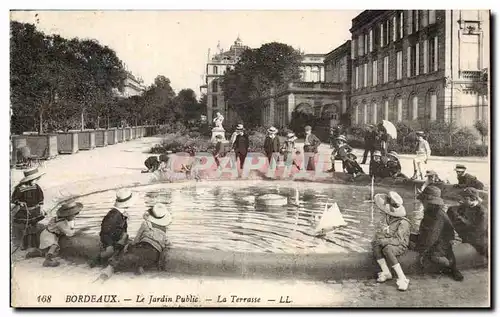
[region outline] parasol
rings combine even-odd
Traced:
[[[382,123],[383,126],[386,130],[388,135],[390,135],[393,139],[397,139],[397,130],[393,123],[389,121],[385,120],[383,120]]]

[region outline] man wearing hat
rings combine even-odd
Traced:
[[[26,258],[43,257],[45,254],[45,260],[42,265],[45,267],[57,267],[60,263],[54,259],[58,255],[59,249],[59,238],[62,236],[72,237],[76,232],[74,228],[74,218],[79,214],[83,207],[81,203],[73,201],[64,204],[56,211],[56,216],[51,219],[45,229],[41,232],[40,239],[40,244],[38,248],[26,254]]]
[[[423,179],[421,168],[421,164],[426,164],[431,154],[431,150],[428,141],[424,139],[424,132],[418,131],[416,133],[417,137],[416,152],[416,156],[413,160],[414,174],[411,179],[417,179],[417,172],[419,173],[420,179]]]
[[[117,191],[114,206],[105,216],[102,221],[100,235],[101,251],[96,259],[91,261],[89,265],[93,266],[106,263],[111,258],[119,255],[127,243],[129,237],[127,232],[128,224],[128,215],[126,211],[133,203],[134,196],[130,189],[126,188]]]
[[[126,251],[121,257],[110,260],[110,264],[104,272],[102,278],[109,278],[115,270],[134,270],[141,275],[145,268],[159,265],[162,259],[162,255],[169,245],[166,234],[167,228],[172,223],[172,216],[164,204],[158,203],[147,210],[143,217],[144,219],[133,241],[128,246]]]
[[[298,171],[299,170],[301,169],[294,159],[294,153],[297,153],[295,145],[295,140],[296,142],[297,138],[293,132],[289,132],[287,135],[287,139],[286,140],[283,144],[281,150],[284,156],[284,161],[286,165],[287,166],[291,166],[292,164],[297,167]]]
[[[11,212],[13,216],[13,222],[16,228],[23,232],[21,248],[23,250],[30,248],[34,248],[38,247],[38,223],[45,218],[45,213],[42,209],[44,201],[44,194],[37,182],[45,173],[40,172],[37,167],[24,171],[24,176],[14,190],[12,194],[11,205]]]
[[[406,211],[404,206],[402,197],[392,190],[388,194],[379,194],[375,195],[374,200],[376,206],[383,214],[380,222],[377,226],[374,239],[372,242],[373,254],[382,271],[378,273],[378,277],[377,282],[381,283],[386,281],[392,279],[392,274],[387,263],[392,267],[398,276],[397,285],[399,290],[406,291],[410,282],[406,277],[398,261],[397,257],[405,253],[408,248],[410,236],[410,223],[406,216]]]
[[[237,125],[236,132],[237,134],[233,143],[232,148],[234,151],[237,159],[239,159],[240,163],[240,168],[243,169],[244,163],[245,160],[248,152],[249,144],[249,140],[248,136],[245,132],[243,125],[239,124]]]
[[[363,154],[363,158],[361,164],[366,164],[368,153],[370,153],[370,159],[373,160],[373,157],[376,145],[377,133],[374,126],[372,125],[368,125],[365,131],[364,138],[364,145],[365,149]]]
[[[337,153],[338,157],[342,160],[343,164],[343,170],[355,177],[359,174],[365,174],[361,167],[356,160],[356,158],[352,152],[352,148],[347,144],[347,140],[344,135],[340,135],[337,139],[338,149]]]
[[[451,276],[455,281],[463,281],[463,276],[456,266],[456,261],[451,242],[454,240],[455,232],[451,221],[447,215],[443,199],[441,197],[441,190],[434,185],[430,185],[421,193],[416,197],[421,201],[424,208],[424,216],[421,222],[419,232],[418,239],[416,245],[416,250],[420,255],[420,264],[431,263],[438,266],[441,272]]]
[[[318,153],[318,147],[320,146],[321,142],[318,137],[316,137],[313,133],[312,135],[312,130],[311,126],[307,125],[304,129],[305,129],[304,152],[304,158],[308,157],[307,160],[306,170],[315,170],[315,163],[316,153]],[[306,154],[306,153],[311,153],[307,155]]]
[[[268,160],[269,164],[271,164],[271,161],[274,155],[275,158],[278,154],[279,156],[280,146],[280,141],[278,136],[277,138],[277,134],[278,130],[273,126],[267,130],[268,134],[265,139],[264,142],[264,151]]]
[[[464,189],[461,193],[463,200],[459,206],[453,206],[448,209],[447,213],[456,231],[462,240],[462,242],[471,244],[477,251],[480,254],[487,257],[488,255],[488,210],[481,204],[482,200],[479,195],[477,189],[470,187]]]
[[[455,184],[454,187],[462,188],[471,187],[481,190],[483,190],[485,185],[474,176],[468,173],[466,173],[466,168],[465,166],[461,164],[457,164],[454,170],[455,170],[457,174],[458,184]]]

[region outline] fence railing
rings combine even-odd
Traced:
[[[131,140],[138,138],[153,136],[159,133],[160,125],[150,125],[146,126],[140,126],[121,128],[100,129],[94,130],[76,130],[65,132],[42,134],[38,134],[35,132],[26,132],[21,135],[11,135],[11,166],[16,165],[21,155],[21,149],[27,147],[30,151],[31,157],[39,159],[50,159],[55,157],[60,154],[74,154],[82,150],[91,150],[97,147],[104,147]]]

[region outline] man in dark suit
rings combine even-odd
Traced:
[[[237,134],[237,135],[233,144],[232,148],[236,154],[236,158],[240,160],[240,168],[243,169],[244,163],[245,160],[248,152],[249,144],[249,139],[243,128],[238,127],[236,130]]]
[[[268,134],[265,139],[264,144],[264,151],[268,160],[269,164],[271,165],[272,158],[277,156],[278,154],[279,156],[280,146],[280,141],[278,136],[277,135],[278,130],[274,127],[272,127],[267,130]]]
[[[373,125],[369,125],[366,130],[365,132],[364,139],[364,148],[365,148],[362,161],[361,164],[366,164],[368,153],[370,153],[370,160],[373,160],[373,155],[375,150],[376,144],[377,133]]]
[[[321,143],[321,142],[318,137],[316,137],[313,133],[312,135],[312,130],[311,126],[306,126],[305,129],[304,153],[305,157],[309,156],[307,160],[307,165],[306,169],[309,170],[315,170],[315,158],[317,152],[318,154],[318,148]]]

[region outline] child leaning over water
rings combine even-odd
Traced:
[[[59,238],[63,236],[72,237],[76,232],[74,229],[74,219],[80,212],[83,206],[80,202],[70,202],[62,205],[58,210],[56,216],[51,219],[45,229],[41,232],[39,248],[27,253],[25,258],[41,257],[45,256],[45,260],[42,265],[45,267],[54,267],[59,266],[60,263],[54,259],[58,255],[59,249]]]

